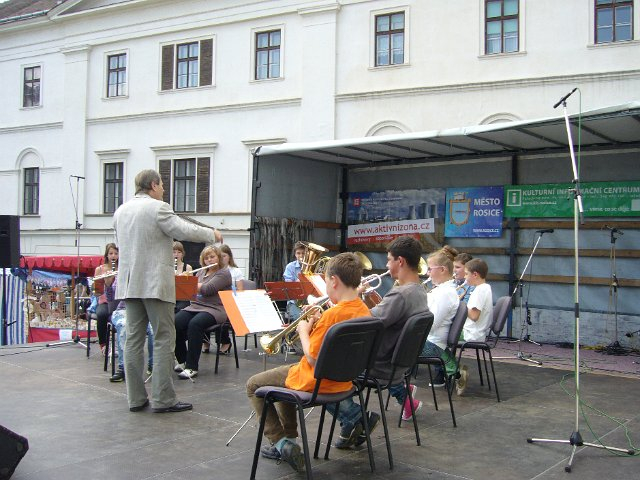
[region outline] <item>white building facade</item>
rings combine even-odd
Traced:
[[[252,169],[251,149],[266,144],[319,141],[395,133],[445,129],[484,123],[551,116],[553,103],[575,86],[580,86],[580,106],[584,111],[640,98],[640,1],[592,0],[422,0],[262,1],[68,0],[43,11],[0,18],[0,144],[0,214],[21,216],[21,254],[75,254],[76,214],[78,218],[81,254],[101,254],[105,244],[112,241],[112,212],[133,195],[135,173],[148,167],[160,170],[165,180],[166,200],[179,212],[222,230],[245,273],[248,265]]]

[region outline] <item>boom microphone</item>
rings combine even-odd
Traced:
[[[541,235],[545,233],[553,233],[554,231],[554,229],[545,229],[541,230],[538,230],[535,232]]]
[[[553,107],[555,109],[577,90],[577,87],[576,87],[567,94],[560,99]]]

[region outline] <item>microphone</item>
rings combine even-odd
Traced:
[[[577,87],[576,87],[567,94],[560,99],[553,107],[554,109],[556,108],[562,103],[577,90]]]
[[[70,175],[70,178],[85,179],[85,177],[83,176]]]
[[[537,233],[541,235],[545,233],[553,233],[554,231],[554,229],[543,229],[541,230],[536,230],[536,234]]]

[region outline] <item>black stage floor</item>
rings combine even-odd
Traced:
[[[174,380],[180,399],[194,403],[193,412],[166,414],[128,412],[124,383],[110,383],[99,352],[87,359],[85,349],[75,344],[51,348],[38,345],[0,348],[0,424],[27,438],[31,447],[12,477],[16,480],[48,479],[245,479],[249,477],[257,429],[252,420],[229,445],[224,445],[251,412],[243,386],[250,375],[263,369],[263,359],[255,349],[240,353],[240,368],[236,370],[232,356],[222,357],[218,376],[213,373],[215,355],[203,355],[196,382]],[[480,385],[476,366],[467,359],[471,374],[467,394],[453,399],[458,426],[453,428],[445,391],[438,391],[439,412],[434,409],[426,370],[422,369],[417,377],[418,397],[426,405],[417,414],[423,444],[417,447],[412,425],[403,421],[402,429],[397,427],[399,405],[390,406],[389,414],[395,469],[389,470],[381,426],[373,435],[377,472],[370,472],[365,449],[346,451],[331,448],[331,460],[313,460],[313,474],[316,479],[376,478],[483,479],[639,479],[640,456],[616,455],[598,448],[578,448],[571,474],[563,471],[572,447],[564,444],[527,444],[527,437],[568,440],[576,423],[573,375],[560,367],[534,367],[527,362],[497,362],[496,369],[502,402],[497,403],[495,393]],[[593,442],[595,433],[608,445],[623,448],[640,445],[640,375],[594,374],[588,367],[580,379],[582,401],[597,410],[583,409],[588,418],[579,417],[580,431],[585,442]],[[262,458],[258,466],[258,479],[305,478],[286,465]],[[314,439],[320,411],[316,409],[308,418],[309,436]],[[268,367],[285,362],[283,355],[268,358]]]

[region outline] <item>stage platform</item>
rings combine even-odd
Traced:
[[[249,376],[263,369],[263,359],[256,349],[240,353],[240,369],[236,369],[232,356],[222,357],[218,376],[214,374],[215,354],[203,355],[195,382],[174,379],[180,400],[194,403],[193,412],[168,414],[130,413],[126,403],[124,383],[110,383],[98,348],[91,348],[92,356],[87,359],[85,349],[75,344],[50,348],[34,343],[28,346],[0,348],[0,424],[28,438],[30,448],[12,478],[21,480],[238,479],[248,479],[257,429],[255,420],[250,422],[228,446],[224,445],[251,413],[244,386]],[[571,364],[572,350],[524,345],[523,350],[543,360],[542,368],[512,357],[519,345],[502,342],[496,355],[508,357],[495,363],[502,402],[497,403],[495,393],[480,385],[477,369],[470,358],[464,360],[471,372],[467,394],[453,398],[458,427],[453,428],[445,391],[438,392],[439,411],[434,410],[425,367],[419,370],[417,396],[425,405],[417,414],[423,444],[417,447],[411,422],[397,427],[399,405],[391,405],[388,412],[395,464],[390,472],[381,427],[373,433],[376,472],[371,474],[365,448],[344,451],[332,448],[329,460],[312,460],[315,479],[505,479],[636,479],[640,470],[640,456],[617,455],[595,448],[579,448],[570,474],[563,471],[572,447],[562,444],[527,444],[527,437],[568,439],[575,427],[575,409]],[[581,384],[582,401],[598,410],[583,409],[589,423],[580,415],[580,431],[585,442],[594,442],[594,432],[608,445],[627,449],[630,441],[640,447],[640,367],[637,356],[614,356],[584,351]],[[305,478],[285,464],[261,458],[257,475],[258,479]],[[316,408],[308,418],[309,436],[314,439],[320,412]],[[285,362],[283,356],[268,357],[268,368]],[[290,355],[286,362],[298,361]]]

